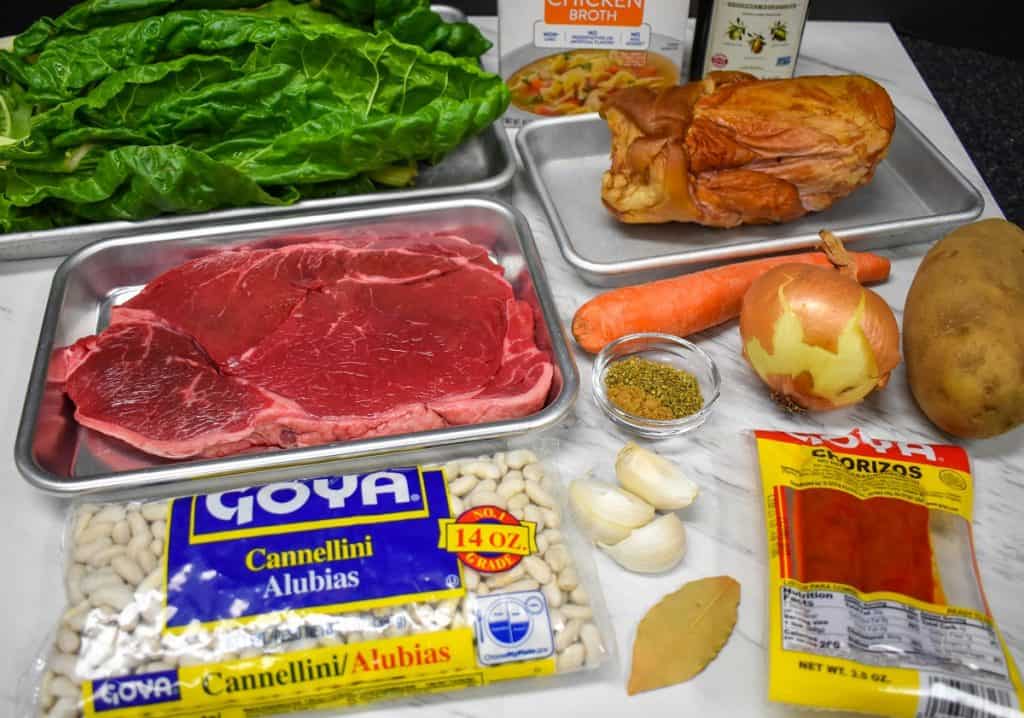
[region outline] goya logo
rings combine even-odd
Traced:
[[[198,542],[279,533],[286,527],[288,531],[322,527],[341,526],[379,521],[394,521],[428,516],[423,477],[415,467],[380,471],[364,474],[349,474],[275,483],[263,486],[192,497],[191,539]]]
[[[175,702],[181,699],[177,669],[144,674],[104,679],[92,681],[92,700],[94,708],[97,712],[171,702]]]
[[[504,572],[514,567],[526,556],[537,552],[536,539],[536,523],[528,521],[522,521],[499,507],[489,505],[472,508],[464,512],[456,519],[440,519],[440,533],[438,547],[457,554],[461,561],[477,571],[488,573]]]

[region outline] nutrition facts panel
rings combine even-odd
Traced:
[[[973,618],[925,611],[893,600],[862,600],[856,596],[840,591],[806,590],[783,585],[781,602],[784,649],[845,658],[872,665],[896,665],[907,668],[930,669],[958,664],[973,671],[984,671],[991,677],[1007,678],[1007,666],[998,638],[989,623]]]

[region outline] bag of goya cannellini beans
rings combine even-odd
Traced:
[[[66,604],[21,705],[25,716],[122,718],[200,715],[245,716],[343,706],[415,693],[435,692],[598,667],[610,659],[610,640],[599,599],[564,516],[557,484],[531,451],[521,449],[434,466],[403,467],[301,480],[166,500],[76,504],[71,510],[65,546]]]

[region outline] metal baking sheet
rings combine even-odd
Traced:
[[[933,238],[928,232],[911,232],[922,228],[967,221],[979,216],[985,202],[979,192],[898,109],[896,127],[887,158],[879,165],[872,181],[826,210],[785,224],[743,226],[727,230],[682,223],[640,225],[617,222],[602,204],[600,195],[601,177],[610,165],[610,134],[605,122],[594,114],[538,121],[521,130],[516,141],[521,157],[544,206],[564,259],[590,283],[606,287],[669,275],[682,269],[764,254],[775,254],[815,246],[819,229],[828,228],[841,237],[877,248]]]
[[[259,482],[258,474],[330,462],[349,461],[399,453],[419,453],[445,446],[503,440],[537,432],[557,424],[569,411],[577,395],[579,378],[527,221],[512,207],[486,199],[465,198],[297,217],[283,217],[255,222],[211,225],[164,232],[144,232],[94,243],[66,259],[56,272],[49,297],[15,447],[15,459],[20,472],[33,485],[48,492],[67,495],[88,492],[154,489],[189,480],[189,491],[204,484],[226,486],[229,480]],[[59,383],[49,381],[53,351],[107,326],[110,306],[126,301],[157,275],[184,262],[218,250],[245,245],[277,246],[326,230],[340,230],[343,234],[367,232],[378,234],[455,231],[468,240],[486,247],[491,257],[502,266],[518,297],[532,303],[538,316],[536,342],[551,352],[556,374],[545,407],[530,416],[509,420],[287,450],[270,450],[211,460],[177,461],[155,458],[83,427],[74,420],[73,407]]]
[[[458,195],[492,193],[506,186],[514,176],[516,168],[514,156],[501,117],[496,122],[479,134],[469,139],[450,153],[438,165],[422,166],[414,187],[352,196],[307,200],[285,207],[255,206],[184,215],[167,215],[137,222],[124,221],[88,223],[49,230],[0,234],[0,261],[66,255],[96,240],[148,231],[159,231],[200,224],[232,222],[276,216],[290,216],[330,210]],[[432,9],[448,22],[466,20],[463,12],[449,6],[435,5]]]

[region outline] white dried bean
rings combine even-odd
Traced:
[[[53,675],[52,679],[49,684],[49,689],[52,694],[59,697],[65,697],[77,699],[81,696],[81,691],[67,676],[61,675]]]
[[[517,470],[509,470],[504,476],[502,480],[505,481],[523,480],[525,481],[522,472]]]
[[[582,621],[578,619],[570,619],[564,626],[561,631],[556,631],[554,643],[555,650],[560,653],[576,642],[580,635],[580,631],[583,625]]]
[[[540,585],[536,580],[530,579],[523,579],[506,585],[496,592],[500,593],[524,591],[529,591],[538,589]]]
[[[148,573],[156,568],[158,564],[158,559],[148,550],[141,550],[134,555],[135,560],[137,561],[142,570]]]
[[[449,484],[449,491],[451,495],[461,497],[471,492],[476,486],[478,482],[475,476],[465,475],[456,479]]]
[[[529,464],[533,464],[537,462],[537,456],[531,451],[522,449],[511,451],[506,453],[505,460],[508,466],[512,469],[520,469]]]
[[[126,547],[114,544],[92,555],[88,561],[89,565],[97,568],[109,565],[114,558],[124,555],[127,551]]]
[[[565,651],[558,655],[556,662],[556,667],[559,672],[579,669],[583,665],[585,658],[585,650],[583,645],[579,643],[575,643],[567,648]]]
[[[46,713],[46,718],[75,718],[80,715],[78,703],[79,698],[73,698],[65,696],[59,698],[56,702]]]
[[[510,480],[506,478],[497,488],[497,492],[507,499],[521,493],[525,490],[525,481],[522,479],[514,479]]]
[[[501,476],[501,472],[496,464],[489,461],[475,461],[463,466],[461,470],[463,474],[470,474],[482,479],[498,480]]]
[[[466,509],[465,505],[463,501],[457,497],[451,496],[449,499],[449,504],[451,508],[453,515],[457,517],[463,513]]]
[[[525,520],[533,522],[536,526],[536,531],[541,533],[544,529],[544,518],[539,507],[534,505],[527,505],[524,510]]]
[[[151,539],[149,525],[143,515],[135,511],[127,513],[127,519],[131,532],[133,538],[145,536],[147,544]]]
[[[544,532],[544,536],[548,539],[549,544],[558,544],[562,543],[563,539],[560,529],[548,529]]]
[[[90,601],[95,607],[105,606],[109,606],[119,611],[129,604],[133,598],[133,591],[126,586],[118,586],[112,585],[103,587],[93,592],[90,596]]]
[[[89,544],[101,539],[110,537],[114,528],[114,524],[109,522],[98,522],[92,521],[82,532],[75,537],[76,545]]]
[[[56,674],[65,676],[74,683],[79,683],[81,679],[78,670],[78,658],[73,655],[62,653],[58,653],[50,657],[48,662],[49,668]]]
[[[112,540],[108,537],[102,537],[86,543],[80,544],[73,550],[73,560],[83,563],[87,563],[95,555],[104,550],[112,545]]]
[[[549,546],[547,539],[542,535],[538,535],[536,539],[537,550],[539,555],[543,556],[547,550]]]
[[[592,623],[585,623],[580,630],[580,638],[585,650],[585,661],[587,666],[594,666],[599,665],[603,651],[599,632],[596,626]]]
[[[147,528],[145,533],[134,536],[129,542],[126,547],[128,555],[134,555],[139,551],[148,548],[153,539]]]
[[[479,586],[481,581],[479,573],[473,569],[468,567],[463,567],[463,573],[465,586],[469,591],[473,591]]]
[[[542,507],[551,508],[555,507],[555,502],[552,496],[542,487],[536,482],[528,482],[526,486],[526,493],[532,501]]]
[[[89,601],[86,600],[66,610],[62,616],[61,622],[69,628],[75,631],[80,631],[84,628],[87,617],[92,607]]]
[[[517,519],[517,520],[522,521],[525,519],[524,509],[520,508],[512,508],[507,511]]]
[[[78,650],[80,643],[79,637],[77,633],[65,628],[58,633],[57,642],[57,646],[60,651],[64,653],[73,654]]]
[[[39,709],[45,711],[56,699],[51,688],[55,675],[50,671],[46,671],[41,681],[38,694],[38,705]]]
[[[65,583],[68,595],[68,599],[70,603],[75,604],[79,603],[86,597],[82,590],[81,583],[84,576],[84,567],[80,564],[74,563],[68,570]]]
[[[487,505],[493,505],[503,509],[505,508],[506,504],[505,498],[492,491],[488,491],[474,490],[467,498],[467,505],[472,508]]]
[[[88,527],[91,521],[92,517],[98,509],[96,507],[88,508],[84,506],[77,511],[73,533],[73,537],[77,542],[81,535]]]
[[[119,522],[125,518],[125,510],[123,506],[116,504],[108,504],[99,510],[92,518],[92,522],[108,522],[112,524]]]
[[[151,672],[171,670],[175,667],[174,664],[164,661],[152,661],[144,665],[145,672]],[[262,651],[259,649],[248,649],[251,650],[256,650],[256,655],[262,655]]]
[[[151,571],[140,583],[137,590],[140,591],[152,591],[158,589],[161,585],[163,576],[161,570],[158,568]]]
[[[158,520],[151,523],[150,527],[150,531],[155,539],[159,539],[163,540],[166,536],[167,526],[165,520]]]
[[[543,559],[533,555],[524,557],[521,563],[525,566],[526,572],[539,583],[546,584],[551,580],[553,575],[551,570]]]
[[[103,587],[110,585],[123,585],[122,579],[110,568],[104,567],[103,569],[96,571],[85,576],[81,580],[79,586],[80,590],[86,594],[90,594]]]
[[[559,587],[566,591],[571,591],[576,588],[579,584],[578,576],[574,567],[570,565],[561,572],[559,573],[557,582]]]
[[[122,545],[127,545],[131,538],[131,529],[129,524],[125,519],[115,524],[111,533],[112,538],[115,544]]]
[[[561,608],[563,613],[567,618],[588,619],[592,618],[593,614],[592,609],[588,606],[581,606],[573,604],[564,604]]]
[[[529,482],[538,482],[544,478],[544,470],[542,465],[538,463],[532,463],[522,468],[523,477]]]
[[[504,573],[496,574],[487,578],[485,583],[492,589],[497,589],[521,579],[526,575],[525,568],[521,562]]]
[[[507,506],[509,510],[514,510],[512,509],[520,510],[524,509],[530,502],[529,497],[522,493],[518,493],[507,499]]]
[[[564,600],[563,593],[554,582],[553,582],[542,585],[541,590],[545,597],[549,607],[559,608],[562,605]]]
[[[481,491],[496,492],[498,485],[497,481],[490,479],[485,479],[480,481],[475,490]]]
[[[449,461],[443,465],[442,469],[446,479],[449,483],[458,477],[460,473],[461,462],[457,460],[453,461]]]
[[[566,621],[559,608],[548,605],[548,612],[550,624],[553,630],[557,631],[562,629],[565,625]]]
[[[154,539],[154,541],[149,545],[149,549],[154,555],[158,556],[162,555],[164,547],[164,543],[162,539]]]
[[[553,571],[559,573],[565,569],[570,563],[570,559],[568,551],[564,544],[560,543],[553,543],[544,555],[544,559]],[[550,538],[546,532],[545,536],[550,542]]]
[[[571,591],[570,597],[573,603],[584,605],[589,603],[589,596],[585,588],[581,585]]]
[[[143,518],[149,521],[155,521],[167,518],[168,502],[150,502],[142,505],[140,509]]]
[[[544,508],[541,511],[546,527],[557,529],[561,526],[561,518],[559,513],[553,509]]]

